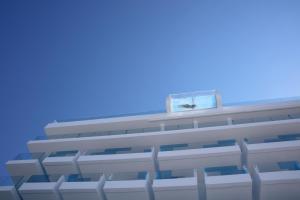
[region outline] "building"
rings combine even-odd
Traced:
[[[61,121],[50,123],[45,127],[46,138],[38,138],[27,143],[30,153],[20,154],[14,159],[7,162],[7,169],[11,177],[1,178],[0,183],[0,200],[7,200],[83,200],[199,200],[242,200],[300,200],[300,99],[286,99],[227,105],[223,105],[220,95],[214,91],[170,95],[167,99],[166,112],[161,113],[70,121]]]

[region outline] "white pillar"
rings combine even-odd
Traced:
[[[228,117],[230,118],[227,118],[227,121],[228,125],[232,125],[233,123],[233,122],[232,118]]]
[[[160,129],[161,131],[165,131],[165,124],[163,123],[160,124]]]
[[[196,120],[193,121],[194,128],[198,128],[198,121]]]
[[[217,108],[222,108],[222,98],[220,94],[218,93],[216,94]]]

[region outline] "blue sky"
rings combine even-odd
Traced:
[[[56,119],[63,119],[138,112],[164,109],[165,97],[170,93],[200,90],[217,89],[222,93],[224,102],[234,102],[294,96],[300,96],[300,1],[295,0],[245,1],[201,1],[165,0],[161,1],[125,0],[82,1],[74,0],[30,0],[26,1],[0,0],[0,7],[0,128],[0,174],[5,174],[4,165],[5,161],[12,158],[19,152],[27,152],[26,141],[42,134],[44,125]]]

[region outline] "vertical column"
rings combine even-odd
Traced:
[[[217,107],[218,108],[222,108],[222,100],[221,95],[217,93],[216,95]]]
[[[198,190],[199,200],[205,200],[206,198],[206,194],[205,179],[205,174],[204,169],[200,168],[202,169],[196,169],[196,173],[198,186]]]
[[[233,121],[231,117],[228,117],[227,119],[227,123],[228,125],[232,125],[233,123]]]
[[[165,131],[165,125],[166,124],[162,123],[160,125],[160,131]]]
[[[198,121],[197,120],[193,120],[193,122],[194,128],[198,128]]]

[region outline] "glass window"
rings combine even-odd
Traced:
[[[196,92],[192,93],[176,94],[170,95],[168,100],[169,100],[170,111],[173,112],[177,112],[193,110],[204,109],[216,108],[217,106],[217,102],[216,93],[215,91],[211,91],[209,92]]]

